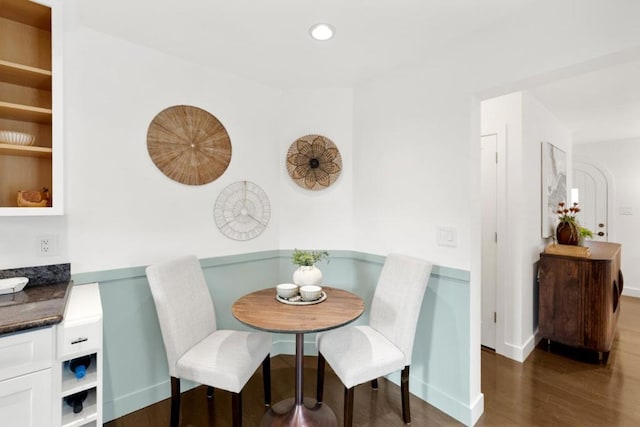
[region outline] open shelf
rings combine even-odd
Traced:
[[[51,148],[35,146],[26,146],[0,143],[0,155],[12,155],[17,156],[32,157],[51,158],[52,154],[52,150]]]
[[[51,71],[0,59],[0,80],[8,83],[41,89],[51,90],[52,76],[52,72]]]
[[[61,395],[64,397],[87,389],[96,387],[98,382],[97,365],[96,354],[91,354],[91,363],[88,368],[85,377],[81,379],[76,379],[75,376],[68,367],[68,362],[63,363],[61,366],[62,371],[61,380]]]
[[[2,8],[0,10],[0,17],[6,18],[13,21],[20,22],[26,25],[38,28],[47,31],[51,31],[51,12],[49,8],[34,2],[29,1],[11,0],[3,0],[0,4],[2,4]]]
[[[97,392],[95,387],[88,391],[88,395],[83,404],[83,409],[80,413],[76,414],[73,413],[73,408],[65,403],[63,399],[59,400],[62,406],[62,420],[61,427],[76,427],[83,426],[97,419],[98,415],[98,410],[96,401],[97,397],[96,398]]]
[[[62,186],[63,175],[61,150],[62,144],[62,81],[61,76],[62,16],[58,1],[0,0],[0,42],[0,56],[0,130],[30,133],[35,136],[37,145],[27,146],[13,145],[0,142],[0,216],[21,216],[58,215],[63,213]],[[16,207],[15,195],[18,190],[31,190],[47,187],[58,195],[52,193],[53,206],[41,208]]]
[[[43,108],[32,106],[0,101],[0,117],[15,120],[28,121],[48,124],[52,124],[52,110],[49,108]]]

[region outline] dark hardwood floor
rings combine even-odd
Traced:
[[[640,299],[623,297],[615,342],[606,366],[598,362],[596,353],[576,351],[553,343],[549,352],[545,342],[541,343],[523,364],[508,359],[486,350],[482,350],[482,390],[485,400],[485,412],[475,426],[639,426],[640,420]],[[379,390],[374,392],[367,383],[356,388],[354,410],[354,427],[403,427],[401,412],[399,387],[390,382],[381,379]],[[209,418],[205,387],[199,387],[183,394],[181,426],[231,426],[231,400],[228,393],[216,390],[213,416]],[[147,427],[168,426],[170,401],[166,400],[105,424],[108,427]],[[294,357],[281,355],[272,358],[272,384],[273,402],[292,397],[294,392]],[[243,422],[245,427],[258,426],[263,413],[262,377],[259,369],[246,386],[243,393]],[[459,422],[412,395],[411,400],[412,426],[461,426]],[[328,369],[325,387],[325,401],[334,411],[341,426],[343,388],[336,376]],[[305,357],[305,396],[315,396],[315,357]]]

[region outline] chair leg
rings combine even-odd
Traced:
[[[265,358],[262,363],[263,379],[264,394],[265,402],[265,406],[271,406],[271,382],[270,353]]]
[[[241,392],[236,393],[232,393],[232,421],[233,427],[242,427],[242,401]]]
[[[211,427],[215,427],[215,404],[214,393],[215,389],[211,386],[207,386],[207,403],[208,425]]]
[[[180,403],[180,379],[175,377],[171,377],[171,404],[170,427],[179,427]]]
[[[403,420],[405,424],[410,424],[411,420],[410,412],[409,391],[409,367],[407,364],[401,373],[401,396],[402,406]]]
[[[377,390],[378,390],[378,380],[377,378],[372,380],[371,381],[371,385],[372,389]]]
[[[321,404],[323,400],[324,378],[325,374],[325,360],[322,354],[318,352],[317,376],[317,391],[316,396],[318,404]]]
[[[352,427],[353,421],[354,392],[354,387],[348,388],[345,387],[344,396],[344,418],[343,427]]]

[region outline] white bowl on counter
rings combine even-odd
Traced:
[[[22,291],[28,282],[30,280],[26,277],[14,277],[12,278],[0,279],[0,295],[14,293]]]

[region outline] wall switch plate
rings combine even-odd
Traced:
[[[438,226],[437,231],[437,244],[441,246],[457,247],[457,231],[455,227]]]

